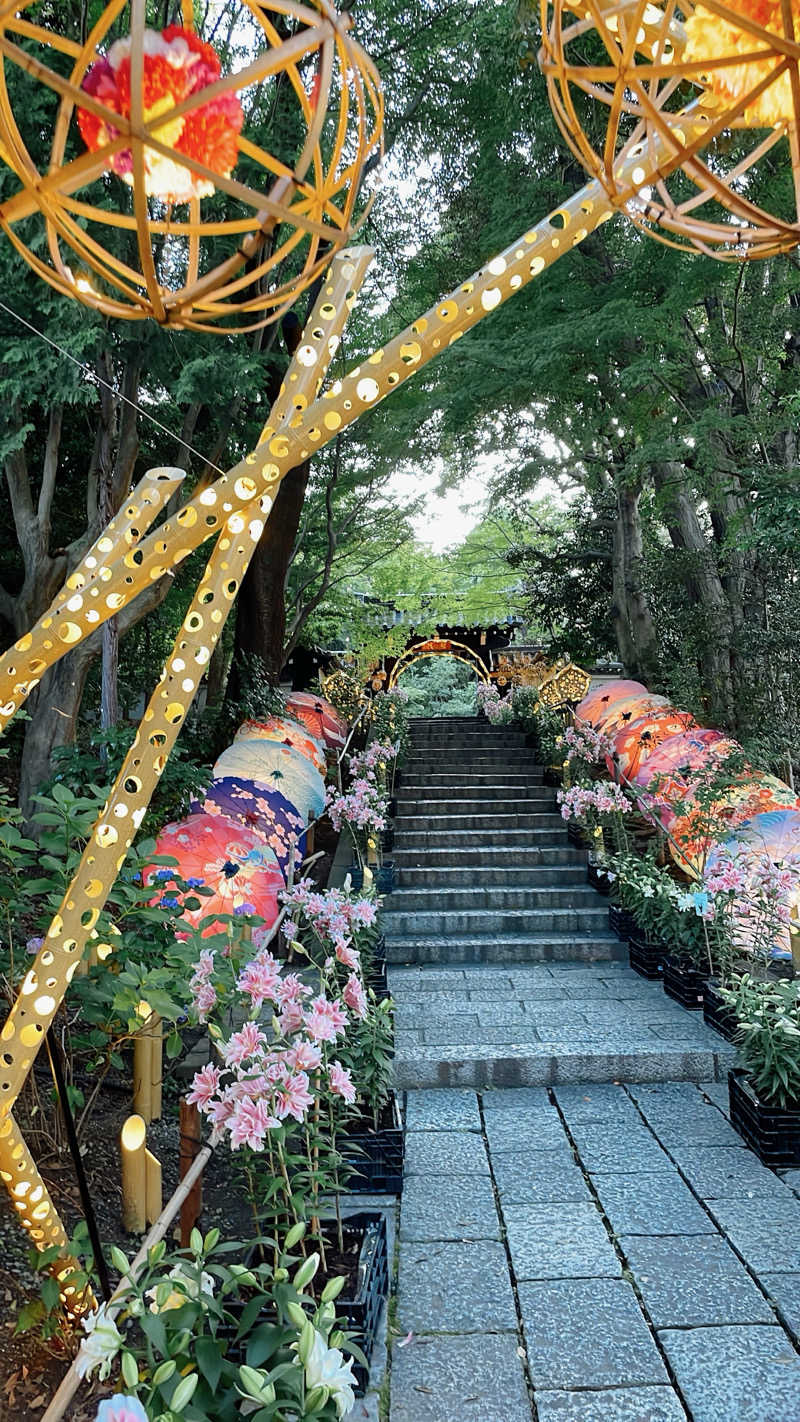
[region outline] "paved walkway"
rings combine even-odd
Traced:
[[[761,1166],[726,1120],[728,1044],[629,968],[607,926],[606,903],[585,885],[585,858],[568,845],[552,799],[519,736],[465,720],[416,723],[401,786],[396,845],[401,882],[385,913],[392,990],[397,1002],[397,1077],[407,1092],[406,1178],[400,1212],[395,1328],[390,1358],[388,1422],[800,1422],[800,1171],[780,1177]]]
[[[407,1175],[401,1208],[397,1305],[397,1337],[391,1363],[391,1422],[677,1422],[796,1422],[800,1416],[800,1172],[780,1179],[746,1150],[726,1119],[726,1087],[679,1082],[501,1090],[479,1094],[469,1090],[416,1091],[408,1095]]]

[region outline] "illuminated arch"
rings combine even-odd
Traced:
[[[489,683],[491,679],[489,668],[477,652],[462,642],[448,638],[433,638],[406,649],[396,660],[390,672],[387,689],[392,689],[397,683],[400,676],[418,661],[443,656],[447,656],[466,664],[475,671],[480,682]]]

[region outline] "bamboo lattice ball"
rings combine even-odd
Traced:
[[[793,249],[800,241],[800,154],[796,127],[800,114],[800,83],[796,66],[800,60],[800,5],[797,0],[702,0],[669,0],[657,5],[648,0],[541,0],[543,45],[539,57],[557,122],[569,146],[588,172],[601,183],[613,203],[645,231],[668,245],[692,249],[726,260],[769,256]],[[773,211],[765,210],[760,193],[768,182]]]
[[[254,330],[278,319],[327,265],[335,251],[349,244],[366,211],[358,193],[368,161],[380,157],[383,119],[382,91],[377,71],[330,0],[240,0],[229,38],[234,63],[221,67],[215,50],[193,32],[190,0],[184,20],[156,32],[145,24],[145,0],[111,0],[84,41],[40,24],[41,8],[31,0],[0,6],[0,227],[22,257],[49,285],[110,317],[155,320],[164,325],[220,332]],[[251,136],[257,124],[267,132],[268,149]],[[46,152],[37,146],[46,132]]]

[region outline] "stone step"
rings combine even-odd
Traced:
[[[493,816],[516,810],[520,813],[532,814],[541,813],[555,814],[556,810],[552,793],[545,790],[537,793],[526,793],[529,787],[500,787],[494,796],[489,793],[473,799],[471,786],[461,797],[450,789],[443,795],[433,793],[420,797],[421,791],[412,799],[404,787],[398,794],[398,815],[423,817],[474,814],[485,815],[489,806]]]
[[[447,938],[480,935],[527,935],[608,932],[608,910],[605,901],[598,907],[585,907],[543,909],[525,908],[497,908],[485,907],[411,911],[395,910],[391,905],[394,894],[385,898],[382,916],[383,927],[388,942],[399,937],[430,938],[438,935]]]
[[[574,908],[581,912],[598,906],[600,898],[595,889],[586,883],[558,886],[550,882],[538,887],[527,882],[504,884],[498,883],[493,874],[487,873],[480,883],[467,885],[462,881],[454,886],[445,886],[440,883],[426,887],[400,887],[384,902],[383,915],[386,931],[390,932],[395,915],[439,910],[472,912],[477,909],[508,909],[544,911]],[[607,924],[607,899],[601,903]]]
[[[703,1023],[618,962],[588,962],[574,959],[529,965],[469,963],[447,968],[431,965],[389,969],[389,985],[396,1003],[396,1083],[408,1089],[449,1086],[475,1087],[540,1086],[610,1082],[722,1081],[734,1051]],[[660,1168],[657,1154],[652,1169]]]
[[[485,879],[492,887],[518,885],[524,888],[539,886],[552,889],[564,885],[584,886],[586,882],[586,868],[582,863],[553,864],[504,867],[502,862],[487,864],[484,857],[477,861],[485,870]],[[395,856],[397,880],[402,889],[417,887],[433,891],[450,888],[472,889],[476,883],[475,867],[464,867],[458,864],[429,867],[425,859],[420,866],[412,866],[405,863],[400,867]]]
[[[475,750],[465,751],[463,746],[456,745],[440,750],[412,750],[404,759],[402,767],[427,766],[434,764],[462,769],[467,766],[474,769],[500,767],[507,767],[510,761],[525,768],[540,768],[532,752],[522,748],[481,747]]]
[[[392,964],[415,965],[435,964],[444,967],[462,964],[487,964],[524,965],[567,962],[596,963],[627,962],[627,947],[608,931],[584,933],[568,932],[518,933],[510,932],[487,935],[466,932],[453,937],[412,935],[387,937],[387,961]]]
[[[409,748],[418,752],[431,749],[436,750],[443,748],[447,749],[463,747],[471,751],[475,749],[484,748],[492,749],[497,748],[510,749],[524,747],[527,743],[524,734],[517,732],[507,733],[501,736],[475,732],[462,735],[433,735],[422,737],[413,737],[409,743]]]
[[[403,772],[398,786],[404,791],[408,788],[429,789],[470,787],[476,795],[485,791],[493,791],[495,787],[514,786],[542,787],[542,772],[535,770],[516,770],[490,771],[475,773],[468,770],[444,772],[433,767],[429,775],[425,776]],[[551,787],[543,787],[553,794]]]
[[[554,833],[560,830],[566,834],[565,823],[559,814],[541,811],[533,812],[465,813],[460,810],[449,814],[445,813],[434,814],[420,813],[407,815],[398,813],[394,821],[396,832],[425,832],[438,831],[442,833],[470,829],[482,831],[487,839],[492,840],[495,832],[513,829],[537,829]]]
[[[540,866],[569,866],[579,870],[582,882],[585,877],[586,852],[567,846],[553,846],[544,838],[540,846],[537,842],[521,844],[499,845],[495,842],[488,844],[482,839],[457,846],[446,846],[413,848],[408,846],[408,836],[401,841],[396,839],[392,857],[396,866],[406,872],[405,865],[415,872],[429,872],[432,876],[453,870],[461,871],[471,882],[475,882],[474,866],[489,870],[500,869],[506,872],[528,872]]]
[[[462,849],[477,847],[489,851],[503,846],[521,850],[532,847],[552,848],[559,850],[566,849],[569,843],[563,830],[563,839],[555,840],[553,828],[524,828],[514,827],[495,829],[488,835],[486,829],[461,828],[438,831],[429,827],[423,830],[406,828],[401,834],[398,828],[395,840],[395,853],[402,851],[420,852],[437,850],[448,853]]]

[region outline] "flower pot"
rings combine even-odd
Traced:
[[[388,802],[386,813],[389,819],[394,819],[397,813],[398,802],[396,796],[392,795]]]
[[[390,997],[387,974],[387,966],[385,958],[376,958],[364,974],[364,984],[366,988],[374,993],[378,1002],[386,1000]]]
[[[737,1018],[734,1010],[723,998],[721,994],[718,981],[712,978],[705,981],[703,991],[703,1009],[704,1021],[728,1041],[733,1041],[737,1028]]]
[[[611,886],[605,871],[595,864],[589,863],[587,866],[587,881],[596,891],[605,896],[608,896]]]
[[[795,1168],[800,1166],[800,1102],[796,1109],[784,1109],[769,1105],[760,1100],[748,1076],[740,1068],[728,1072],[729,1102],[731,1123],[764,1164],[774,1169]]]
[[[394,885],[394,866],[393,861],[385,861],[382,865],[374,870],[375,887],[378,894],[389,894],[393,891]]]
[[[358,891],[363,888],[364,878],[364,871],[362,866],[352,862],[348,867],[347,873],[349,874],[351,882],[351,886],[353,890]]]
[[[705,972],[693,965],[668,956],[663,961],[663,985],[666,994],[688,1010],[701,1010],[703,1006],[703,991],[705,980]]]
[[[340,1143],[345,1163],[355,1171],[347,1187],[354,1192],[372,1194],[401,1194],[402,1188],[404,1153],[404,1133],[396,1093],[392,1092],[376,1132],[370,1117],[352,1123]]]
[[[543,784],[552,787],[560,787],[563,783],[563,770],[559,767],[546,767],[543,771]]]
[[[384,853],[389,853],[394,849],[395,831],[394,824],[388,824],[382,833],[381,844]]]
[[[636,932],[635,920],[629,911],[613,903],[608,909],[609,925],[612,932],[623,942]]]
[[[662,943],[649,939],[636,928],[629,938],[629,961],[631,968],[643,977],[653,980],[658,979],[661,974],[661,966],[664,955],[664,949]]]
[[[567,834],[569,842],[576,847],[580,848],[584,848],[588,847],[590,841],[586,833],[581,826],[570,819],[567,823]]]

